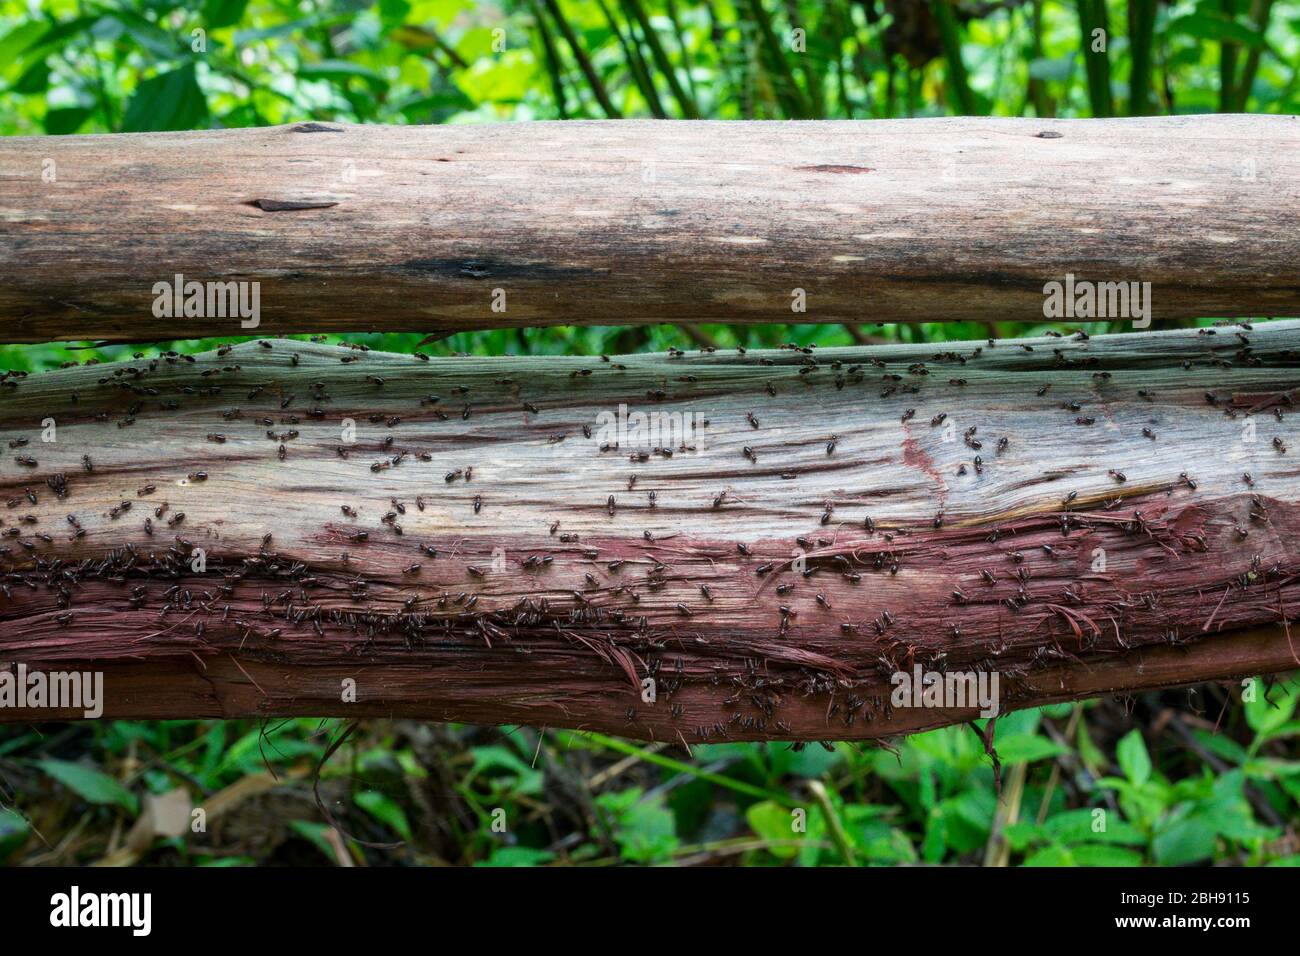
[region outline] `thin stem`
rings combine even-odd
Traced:
[[[89,51],[95,63],[94,79],[97,99],[104,116],[105,125],[107,132],[116,132],[118,128],[117,120],[113,112],[112,101],[108,94],[104,66],[104,58],[95,55],[95,37],[88,27],[83,32],[87,42]],[[78,2],[77,11],[79,16],[84,16],[83,6]]]
[[[770,800],[787,807],[794,807],[794,799],[787,793],[766,789],[723,775],[709,772],[687,763],[663,755],[638,745],[595,732],[585,732],[581,734],[566,731],[556,735],[567,746],[590,749],[592,745],[609,749],[627,755],[635,755],[645,762],[679,773],[685,774],[758,800]]]
[[[1131,40],[1130,38],[1131,62],[1129,100],[1129,114],[1136,116],[1150,115],[1151,111],[1150,101],[1152,61],[1156,13],[1156,0],[1131,0],[1130,6]]]
[[[639,0],[622,0],[623,5],[638,25],[658,70],[664,77],[683,115],[687,118],[699,118],[699,113],[696,103],[687,90],[681,85],[674,68],[656,32],[653,28]]]
[[[668,16],[673,25],[676,42],[689,89],[693,99],[698,97],[694,76],[694,72],[691,54],[686,39],[686,35],[679,17],[675,0],[667,0],[666,7]]]
[[[851,11],[847,11],[837,2],[833,7],[833,20],[832,29],[836,38],[835,46],[836,52],[834,63],[836,78],[836,93],[840,113],[847,119],[855,119],[855,109],[848,90],[848,77],[851,71],[850,57],[844,42],[852,34],[852,18]]]
[[[530,0],[530,7],[534,16],[543,48],[546,67],[559,119],[569,119],[564,85],[561,71],[559,54],[549,27],[541,12],[537,7],[535,0]]]
[[[1253,46],[1247,54],[1241,77],[1236,85],[1235,112],[1246,112],[1252,89],[1258,70],[1263,50],[1263,46]],[[1273,0],[1253,0],[1250,16],[1252,24],[1262,36],[1266,35],[1272,11]]]
[[[1077,0],[1080,23],[1081,41],[1088,83],[1088,90],[1092,113],[1096,117],[1109,117],[1114,115],[1110,86],[1110,76],[1108,56],[1109,32],[1105,0]]]
[[[1237,55],[1239,50],[1238,43],[1225,37],[1220,43],[1220,55],[1219,70],[1220,74],[1219,97],[1219,112],[1232,112],[1235,101]],[[1234,22],[1238,11],[1236,0],[1220,0],[1220,8],[1225,17]]]
[[[970,87],[966,68],[961,55],[961,33],[951,0],[933,0],[932,7],[947,67],[947,91],[954,110],[960,115],[979,115],[974,94]]]
[[[789,118],[811,119],[814,114],[807,97],[796,81],[789,63],[785,56],[770,17],[760,0],[749,0],[748,6],[751,17],[758,30],[761,52],[766,55],[767,69],[774,81],[773,87],[779,102]]]
[[[846,865],[852,867],[857,865],[856,857],[851,843],[823,782],[819,780],[810,780],[807,785],[820,808],[828,830],[839,854]]]
[[[807,39],[814,31],[805,27],[796,0],[786,0],[785,7],[787,20],[791,28],[803,30],[805,43],[804,50],[799,57],[800,69],[804,77],[804,86],[808,94],[810,108],[814,117],[822,118],[826,116],[823,78],[817,67],[817,60],[808,50]],[[835,16],[833,11],[829,16]]]
[[[623,51],[634,80],[655,117],[661,119],[668,118],[660,100],[652,78],[634,36],[625,37],[614,15],[604,0],[597,0],[611,30],[615,35]],[[629,26],[629,34],[633,33]]]
[[[546,7],[557,25],[585,77],[592,92],[608,118],[618,118],[623,115],[613,104],[605,87],[571,26],[565,18],[556,0],[545,0]]]

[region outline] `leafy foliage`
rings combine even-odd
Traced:
[[[417,123],[624,116],[771,118],[926,116],[954,112],[997,115],[1071,116],[1236,110],[1290,112],[1299,104],[1300,2],[1224,3],[1219,0],[1007,0],[832,0],[825,2],[641,0],[379,0],[209,0],[189,7],[166,0],[44,0],[34,15],[26,0],[0,3],[0,132],[53,134],[265,125],[309,118],[362,122]]]
[[[453,863],[498,866],[637,864],[864,865],[979,863],[1066,866],[1182,865],[1200,863],[1300,865],[1294,822],[1300,814],[1300,762],[1293,753],[1300,684],[1251,682],[1188,699],[1182,691],[1146,695],[1137,701],[1067,704],[1004,715],[995,736],[1005,779],[1000,801],[981,741],[965,726],[917,734],[888,749],[842,743],[822,747],[736,743],[697,746],[689,757],[672,756],[669,748],[574,732],[372,721],[321,769],[319,789],[333,819],[322,823],[311,796],[311,772],[343,723],[300,719],[259,726],[245,721],[106,722],[45,729],[8,729],[0,739],[0,771],[18,806],[0,810],[0,861],[89,862],[109,853],[113,827],[135,819],[143,795],[186,787],[197,803],[214,809],[209,832],[158,842],[147,861],[210,865],[339,862],[341,856],[405,864]],[[356,840],[400,845],[385,851],[337,837],[334,825]],[[74,830],[84,835],[70,844],[56,838]]]

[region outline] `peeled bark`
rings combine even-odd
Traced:
[[[1289,415],[1300,383],[1300,322],[1212,330],[916,346],[573,358],[418,358],[276,339],[209,353],[6,377],[0,396],[0,437],[11,449],[0,475],[4,495],[0,659],[47,670],[104,670],[108,717],[386,714],[575,727],[659,740],[873,738],[971,718],[971,708],[911,709],[890,704],[897,672],[998,673],[1002,708],[1300,667],[1287,622],[1300,599],[1300,482]],[[621,408],[651,415],[659,435],[603,432]],[[49,718],[50,712],[0,710],[0,720]],[[356,681],[357,702],[342,700],[345,681]],[[645,678],[654,679],[655,703],[642,698]]]
[[[243,130],[0,139],[0,338],[6,341],[85,339],[136,341],[242,334],[239,317],[154,315],[157,282],[260,282],[257,334],[405,329],[433,334],[496,327],[684,322],[898,322],[1043,318],[1044,285],[1071,275],[1094,282],[1150,282],[1153,317],[1300,315],[1300,122],[1293,116],[1187,116],[1114,120],[947,119],[817,122],[590,122],[420,127],[351,126],[315,123]]]

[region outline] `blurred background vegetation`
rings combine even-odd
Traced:
[[[950,728],[897,741],[897,747],[728,744],[681,749],[564,732],[366,720],[320,770],[320,793],[347,836],[341,836],[316,809],[312,782],[319,760],[345,727],[337,720],[114,722],[0,727],[0,860],[15,865],[113,860],[159,864],[470,864],[509,865],[651,863],[780,865],[926,863],[1105,865],[1300,865],[1300,723],[1296,681],[1259,684],[1254,696],[1231,684],[1053,707],[1006,716],[996,726],[1005,790],[999,805],[984,748],[968,728]],[[0,135],[43,135],[236,127],[306,120],[418,124],[603,118],[832,119],[967,115],[1077,117],[1213,112],[1295,112],[1300,101],[1300,2],[1280,0],[560,0],[351,0],[209,0],[184,6],[161,0],[0,0]],[[831,326],[576,328],[461,334],[424,349],[436,352],[596,354],[678,347],[945,340],[1042,333],[1055,326],[993,321],[896,327]],[[70,362],[208,349],[225,339],[101,347],[86,342],[0,347],[0,367],[38,371]],[[207,833],[156,839],[139,823],[145,799],[181,788],[210,813]],[[411,351],[420,335],[336,336],[390,351]],[[807,810],[807,832],[791,832],[793,808]],[[505,810],[506,831],[493,828],[495,809]]]

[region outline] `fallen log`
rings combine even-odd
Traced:
[[[0,470],[0,660],[42,671],[103,671],[106,716],[148,718],[377,714],[574,727],[660,740],[872,738],[968,719],[981,708],[968,698],[931,708],[894,696],[903,675],[998,680],[998,709],[1300,668],[1289,625],[1300,599],[1300,484],[1290,416],[1300,382],[1300,321],[1203,330],[933,345],[575,358],[419,358],[288,340],[266,340],[204,353],[3,376],[0,437],[10,451]],[[77,716],[72,710],[0,709],[0,721]]]
[[[1043,318],[1046,285],[1073,275],[1090,282],[1150,282],[1149,318],[1300,315],[1300,123],[1295,116],[1185,116],[1112,120],[946,119],[820,122],[587,122],[393,128],[312,123],[261,129],[0,139],[0,336],[6,341],[88,340],[141,341],[221,335],[380,330],[448,332],[497,327],[684,322],[898,322]],[[1073,318],[1138,318],[1116,310]]]

